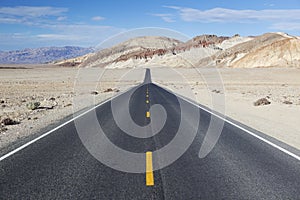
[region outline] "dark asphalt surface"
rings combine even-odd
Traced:
[[[233,126],[226,122],[219,141],[207,157],[199,159],[198,154],[210,120],[210,114],[193,105],[189,105],[200,112],[199,130],[191,146],[179,159],[167,167],[154,172],[155,185],[151,187],[145,186],[145,173],[131,173],[121,172],[110,168],[96,160],[86,149],[78,136],[74,123],[70,123],[13,155],[0,162],[0,199],[149,199],[300,199],[300,162],[294,158],[261,141]],[[147,125],[151,120],[144,116],[149,107],[145,102],[145,90],[149,87],[150,105],[160,104],[166,109],[168,117],[163,129],[153,137],[147,138],[137,138],[126,134],[118,127],[112,117],[110,101],[96,108],[97,118],[106,135],[112,143],[123,149],[138,153],[159,149],[166,145],[174,138],[181,120],[178,99],[172,94],[151,82],[150,75],[148,71],[145,80],[146,84],[140,85],[131,97],[129,105],[130,114],[135,123],[141,126]],[[80,119],[84,120],[90,114],[86,114]],[[108,152],[104,152],[109,156],[114,156]],[[90,124],[86,124],[88,130]]]

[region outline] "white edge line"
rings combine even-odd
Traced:
[[[138,86],[134,86],[130,88],[129,88],[123,92],[111,97],[95,106],[84,112],[73,118],[62,124],[47,132],[32,140],[15,149],[4,155],[0,158],[0,162],[5,159],[23,149],[41,139],[45,137],[50,134],[66,125],[75,120],[79,118],[93,110],[100,106],[125,93],[131,89]]]
[[[178,95],[174,92],[170,90],[166,89],[167,90],[172,93],[179,97],[180,97],[186,101],[197,107],[198,107],[203,110],[219,118],[236,127],[253,136],[262,141],[287,154],[300,161],[300,156],[297,155],[276,144],[275,144],[268,140],[246,129],[223,117],[218,115],[215,113],[203,107],[199,104],[193,102],[185,97],[181,95]],[[157,85],[159,85],[158,83]],[[164,87],[163,89],[165,89]]]

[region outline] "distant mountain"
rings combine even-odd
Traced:
[[[143,66],[149,66],[189,67],[209,67],[213,66],[222,67],[252,68],[259,67],[300,67],[300,37],[290,35],[283,33],[267,33],[262,35],[256,36],[243,37],[237,34],[231,37],[218,36],[214,35],[205,35],[197,36],[186,42],[182,42],[175,39],[165,37],[149,36],[133,38],[109,48],[89,53],[75,58],[60,60],[53,63],[59,66],[97,67],[110,68],[133,68]]]
[[[63,47],[51,47],[33,48],[29,48],[21,50],[9,51],[0,51],[0,63],[3,64],[31,64],[46,63],[59,60],[63,60],[73,58],[87,54],[92,52],[95,50],[92,48],[86,48],[70,46],[67,46]]]

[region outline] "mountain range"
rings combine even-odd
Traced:
[[[61,66],[68,66],[72,63],[79,67],[94,67],[117,68],[132,68],[140,66],[148,66],[191,67],[210,67],[208,66],[225,67],[252,68],[263,67],[300,67],[300,38],[296,36],[291,36],[284,33],[267,33],[262,35],[243,37],[237,34],[231,37],[218,36],[214,35],[203,35],[195,37],[188,41],[184,42],[169,38],[163,37],[142,37],[134,38],[107,49],[91,53],[82,57],[67,60],[56,63]]]
[[[94,49],[92,48],[86,48],[70,46],[66,46],[64,47],[51,47],[33,48],[29,48],[21,50],[9,51],[0,51],[0,63],[3,64],[31,64],[46,63],[51,62],[57,60],[62,60],[76,57],[84,55],[94,51]]]
[[[142,66],[154,66],[158,67],[162,66],[177,67],[208,67],[212,66],[221,67],[234,67],[245,68],[268,67],[300,67],[300,38],[283,33],[267,33],[262,35],[243,37],[237,34],[231,37],[211,35],[203,35],[197,36],[185,42],[170,38],[154,36],[148,36],[133,38],[109,48],[96,51],[92,48],[68,47],[59,48],[55,47],[35,49],[29,49],[21,51],[7,52],[0,52],[0,62],[19,63],[33,63],[50,62],[55,65],[62,66],[118,68],[132,68]]]

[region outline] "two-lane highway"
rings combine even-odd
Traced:
[[[221,135],[214,149],[205,158],[199,159],[198,154],[209,125],[211,114],[195,105],[188,102],[151,82],[150,70],[146,70],[144,83],[116,97],[118,115],[125,121],[131,118],[138,127],[148,127],[152,120],[163,121],[164,115],[152,117],[151,107],[159,103],[164,109],[167,117],[162,128],[157,134],[153,135],[154,127],[148,129],[138,137],[126,133],[115,120],[111,100],[96,107],[95,111],[98,122],[109,141],[121,149],[143,155],[145,172],[139,173],[130,173],[116,170],[98,161],[87,149],[78,133],[76,123],[72,121],[52,132],[48,135],[6,157],[0,161],[0,199],[300,199],[300,160],[295,158],[246,132],[226,121]],[[168,166],[158,170],[154,169],[158,162],[168,159],[166,155],[157,159],[152,157],[152,153],[166,146],[174,139],[181,123],[186,123],[185,129],[187,137],[192,130],[197,129],[195,137],[191,145],[181,157]],[[100,142],[94,139],[99,134],[89,123],[94,111],[91,111],[77,119],[84,124],[82,130],[86,131],[87,140],[91,146],[96,147]],[[189,123],[189,116],[181,117],[182,112],[179,100],[183,100],[188,109],[197,111],[200,115],[200,119],[197,124]],[[109,150],[109,144],[102,141],[100,148],[102,157],[118,159],[118,155]],[[123,99],[128,93],[132,93],[128,104]],[[123,107],[129,108],[129,114],[125,120],[126,111]],[[126,128],[134,130],[135,126],[129,126]],[[177,149],[183,148],[178,144]]]

